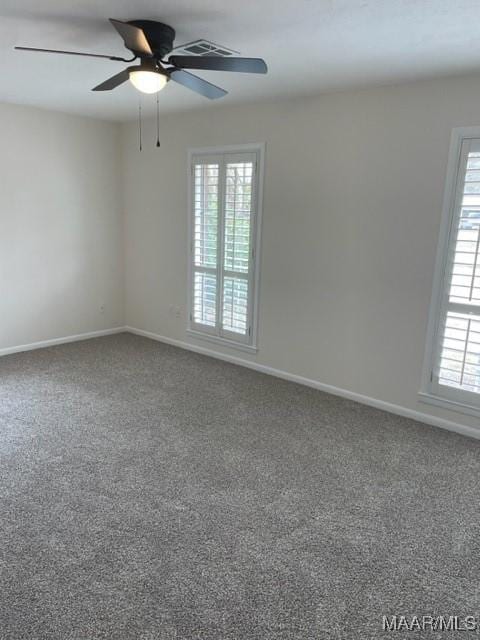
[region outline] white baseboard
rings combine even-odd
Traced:
[[[218,352],[212,349],[198,346],[132,327],[126,326],[125,331],[188,350],[252,369],[266,374],[310,387],[394,414],[474,438],[480,439],[480,430],[472,427],[404,407],[327,384],[311,379],[234,356]]]
[[[303,385],[385,411],[467,436],[480,439],[480,430],[458,423],[377,399],[284,371],[238,357],[218,352],[212,349],[173,339],[129,326],[125,326],[58,338],[22,345],[0,349],[0,356],[58,345],[126,332],[134,334],[225,361],[276,377]]]
[[[109,329],[80,334],[58,338],[21,345],[0,349],[0,357],[3,356],[15,353],[38,349],[73,342],[120,333],[126,331],[126,327],[117,327]]]

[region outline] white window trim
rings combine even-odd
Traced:
[[[261,237],[263,209],[264,160],[265,154],[265,142],[248,144],[193,148],[188,149],[188,217],[188,260],[187,269],[188,275],[187,308],[187,335],[193,338],[209,341],[226,347],[249,352],[258,352],[258,329],[261,251]],[[227,155],[233,153],[256,153],[258,158],[257,171],[256,218],[254,245],[254,271],[252,279],[253,286],[252,299],[252,321],[250,341],[245,343],[219,336],[208,334],[208,330],[200,332],[193,324],[191,318],[193,283],[192,253],[193,241],[193,182],[192,169],[194,155]]]
[[[480,126],[460,127],[452,129],[445,184],[441,222],[436,258],[432,293],[428,319],[425,354],[419,396],[420,401],[432,405],[476,417],[480,417],[480,400],[476,394],[462,391],[458,395],[455,390],[445,390],[445,394],[439,395],[433,377],[435,352],[438,336],[439,325],[441,318],[444,296],[445,277],[449,252],[450,240],[455,218],[455,211],[462,144],[465,139],[480,138]],[[471,397],[471,402],[466,399]]]

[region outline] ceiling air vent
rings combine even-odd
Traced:
[[[177,47],[171,52],[177,55],[212,56],[224,57],[227,56],[234,56],[239,55],[239,52],[203,39],[200,39]]]

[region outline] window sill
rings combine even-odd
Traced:
[[[202,340],[216,344],[220,346],[227,347],[233,349],[251,353],[256,353],[259,349],[254,345],[250,345],[237,342],[224,338],[204,333],[190,329],[188,329],[186,333],[189,336],[196,339]]]
[[[475,406],[447,398],[435,395],[431,393],[421,391],[418,395],[421,402],[467,415],[475,417],[480,417],[480,406]]]

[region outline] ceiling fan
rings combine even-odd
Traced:
[[[18,46],[14,49],[100,58],[131,63],[139,58],[139,64],[127,68],[93,88],[93,91],[109,91],[129,80],[142,93],[156,93],[165,87],[168,81],[172,80],[210,99],[220,98],[227,94],[225,90],[183,69],[191,69],[263,74],[267,73],[267,66],[263,59],[253,58],[230,57],[218,55],[173,55],[166,57],[172,51],[175,37],[175,30],[167,24],[149,20],[136,20],[125,22],[110,18],[110,22],[123,39],[125,47],[133,54],[133,58],[127,59],[121,57],[70,51],[34,48]]]

